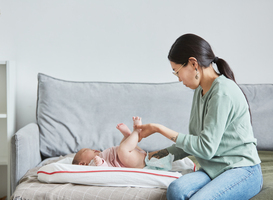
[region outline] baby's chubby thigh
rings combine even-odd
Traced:
[[[136,148],[131,151],[126,150],[119,146],[117,150],[118,156],[119,159],[124,166],[130,168],[144,168],[145,166],[145,160],[146,152],[142,151],[140,151],[137,149]]]

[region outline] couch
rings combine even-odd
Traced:
[[[38,82],[36,122],[27,125],[16,132],[12,139],[12,170],[12,199],[22,200],[27,199],[125,199],[166,199],[166,189],[158,188],[116,187],[107,187],[70,184],[52,184],[40,183],[37,179],[37,170],[42,166],[70,156],[82,148],[86,147],[99,150],[103,150],[109,147],[118,145],[123,136],[115,129],[117,123],[125,123],[132,131],[132,116],[141,116],[144,123],[159,123],[179,132],[188,133],[188,123],[192,100],[193,91],[185,87],[180,82],[166,83],[136,83],[106,82],[81,82],[61,80],[41,73],[38,76]],[[273,122],[273,84],[240,84],[241,88],[247,97],[250,104],[254,134],[258,142],[257,146],[262,163],[262,168],[264,179],[264,184],[261,192],[252,199],[273,199]],[[152,151],[166,148],[174,143],[157,133],[140,141],[139,146],[146,151]],[[194,157],[190,156],[193,161],[198,165]]]

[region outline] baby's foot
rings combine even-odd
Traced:
[[[125,136],[123,137],[128,137],[131,133],[130,129],[125,125],[125,124],[122,123],[118,124],[116,128]]]
[[[142,125],[142,122],[140,117],[133,117],[134,125]]]
[[[133,117],[134,125],[142,125],[142,122],[140,117]],[[139,133],[141,130],[142,129],[133,129],[135,130]]]

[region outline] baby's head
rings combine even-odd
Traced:
[[[72,164],[83,165],[89,165],[89,164],[93,158],[97,155],[99,155],[100,151],[94,150],[88,148],[84,148],[80,150],[79,150],[74,157]]]

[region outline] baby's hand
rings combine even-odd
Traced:
[[[94,161],[95,165],[98,166],[102,165],[102,161],[103,162],[101,157],[97,156],[95,156]]]

